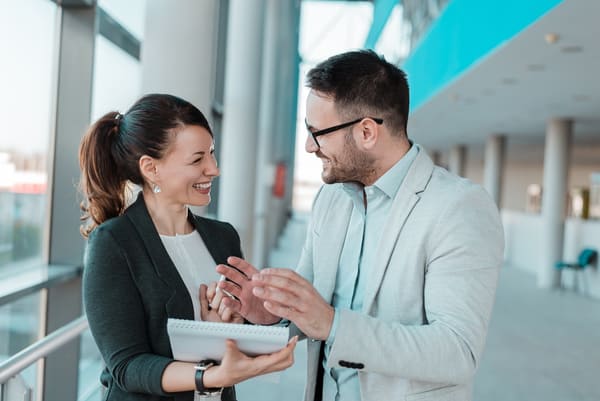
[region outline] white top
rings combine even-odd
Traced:
[[[177,269],[187,288],[192,300],[194,311],[194,320],[201,320],[200,313],[199,290],[200,284],[207,284],[218,281],[220,277],[216,270],[216,263],[208,250],[197,230],[187,234],[177,234],[174,236],[160,235],[162,242],[170,257]]]

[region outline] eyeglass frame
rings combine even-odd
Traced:
[[[308,131],[311,135],[315,144],[316,144],[319,149],[321,147],[318,142],[317,137],[337,131],[351,126],[360,122],[365,119],[369,118],[379,125],[383,124],[384,120],[382,118],[368,117],[361,117],[361,118],[327,128],[315,131],[310,131],[308,123],[305,118],[305,124]]]

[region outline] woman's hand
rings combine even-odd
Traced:
[[[226,340],[226,348],[225,353],[220,365],[209,368],[204,374],[204,385],[209,388],[218,387],[228,387],[253,377],[269,373],[283,370],[291,366],[294,361],[294,350],[298,340],[298,336],[294,336],[288,343],[286,347],[274,353],[250,357],[241,352],[238,348],[235,341],[231,340]]]
[[[224,293],[220,290],[217,290],[217,283],[213,282],[208,285],[202,284],[200,287],[200,293],[201,319],[205,321],[231,323],[243,323],[244,321],[243,317],[238,313],[234,313],[232,309],[226,306],[222,301]]]
[[[269,325],[280,321],[281,317],[276,315],[265,309],[264,300],[258,297],[253,294],[254,282],[250,279],[259,272],[255,267],[243,259],[235,257],[229,257],[226,262],[234,268],[222,264],[217,266],[216,271],[229,279],[218,283],[219,288],[235,296],[235,298],[224,297],[223,301],[227,307],[231,308],[233,312],[240,314],[252,323]]]

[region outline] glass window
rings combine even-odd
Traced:
[[[138,39],[142,40],[144,36],[146,2],[146,0],[129,0],[125,1],[121,0],[98,0],[98,6],[105,10],[108,14],[128,31]]]
[[[13,355],[30,345],[39,340],[40,326],[40,318],[41,292],[23,297],[9,304],[0,306],[0,362],[6,360]],[[37,389],[36,382],[37,363],[34,363],[20,373],[20,377],[23,381],[23,385],[32,390],[33,394],[32,399],[37,399],[36,393]]]
[[[97,35],[95,48],[92,102],[92,122],[108,112],[115,110],[125,112],[141,94],[141,63],[102,36]]]
[[[0,76],[0,120],[3,124],[0,139],[0,275],[8,270],[8,266],[18,266],[20,271],[24,266],[42,263],[43,235],[46,227],[44,215],[46,211],[49,150],[52,116],[52,100],[54,53],[54,40],[56,4],[46,0],[0,1],[0,53],[2,57],[2,72]]]
[[[316,2],[309,1],[301,3],[300,30],[299,46],[301,58],[298,89],[298,105],[295,154],[293,208],[297,211],[309,211],[315,195],[322,184],[321,176],[322,162],[312,154],[305,152],[305,142],[307,133],[304,120],[305,116],[305,102],[309,91],[305,84],[306,73],[318,63],[335,54],[362,47],[369,31],[372,19],[373,5],[369,2]]]
[[[375,52],[385,55],[386,60],[397,65],[401,65],[408,54],[410,50],[410,25],[404,21],[402,16],[403,10],[402,6],[398,3],[394,8],[375,46]]]

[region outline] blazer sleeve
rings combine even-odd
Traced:
[[[121,246],[122,241],[117,241],[110,231],[101,226],[94,231],[88,242],[84,262],[83,285],[83,295],[84,305],[91,331],[105,362],[107,368],[117,386],[124,391],[166,396],[161,386],[162,374],[166,367],[173,359],[153,354],[147,332],[143,301],[128,267],[128,260]],[[137,246],[128,241],[125,246]]]
[[[314,267],[312,246],[315,226],[314,225],[318,218],[316,217],[319,213],[322,202],[318,202],[322,199],[321,195],[325,187],[323,184],[318,191],[313,201],[312,208],[312,215],[308,223],[306,235],[304,243],[298,263],[296,267],[296,272],[308,281],[312,283],[314,280]],[[290,338],[298,334],[300,340],[307,338],[307,337],[295,324],[291,323],[289,326],[290,330]]]
[[[312,242],[312,224],[313,223],[309,222],[306,236],[306,240],[303,247],[296,270],[297,273],[310,282],[314,281],[313,280],[312,250],[310,245]],[[300,340],[306,339],[307,337],[292,321],[289,325],[289,334],[290,338],[296,335],[298,336]]]
[[[386,321],[355,311],[342,311],[336,335],[328,360],[329,366],[338,366],[339,361],[350,361],[364,365],[363,371],[416,380],[458,384],[471,380],[483,350],[489,320],[494,300],[499,270],[503,259],[503,232],[496,206],[480,187],[470,186],[466,190],[457,188],[461,193],[450,199],[422,246],[426,247],[427,258],[423,293],[425,322],[421,325],[404,325],[397,322]],[[398,291],[402,291],[402,283],[398,283]]]

